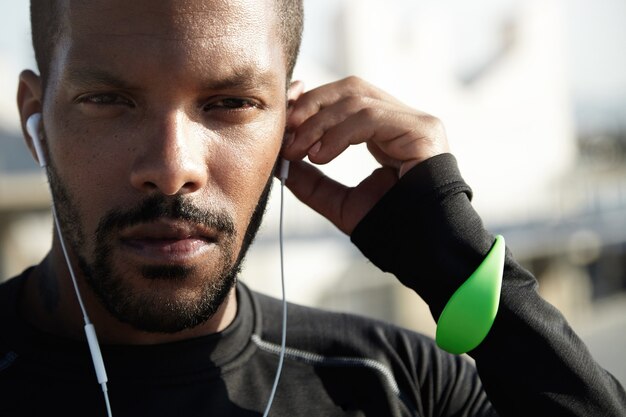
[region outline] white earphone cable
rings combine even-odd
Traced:
[[[52,204],[52,212],[57,231],[58,236],[67,266],[68,267],[76,295],[83,315],[85,325],[84,329],[87,339],[93,364],[95,369],[98,381],[102,389],[106,405],[108,417],[112,417],[112,413],[108,393],[107,383],[108,379],[105,368],[104,363],[94,327],[90,320],[85,307],[77,282],[73,268],[71,264],[62,233],[54,202]]]
[[[284,200],[284,190],[289,168],[289,162],[282,159],[279,177],[281,181],[279,227],[280,268],[282,297],[282,320],[281,343],[281,348],[279,356],[279,361],[272,389],[263,417],[268,417],[273,402],[275,397],[283,366],[286,347],[287,319],[287,308],[285,286],[284,259],[283,234]]]

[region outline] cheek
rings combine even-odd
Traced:
[[[68,115],[72,111],[60,111],[53,111],[48,123],[51,128],[45,130],[51,134],[48,143],[51,157],[55,163],[59,172],[67,172],[67,176],[76,179],[78,184],[87,189],[98,188],[105,193],[113,191],[107,183],[107,179],[118,174],[122,176],[125,171],[121,169],[127,161],[126,160],[131,154],[128,144],[124,144],[117,131],[104,131],[101,124],[86,120],[78,122]]]
[[[210,176],[215,182],[231,203],[233,212],[237,215],[240,231],[244,231],[268,181],[273,176],[273,169],[281,146],[282,132],[275,129],[267,129],[265,136],[257,133],[248,137],[248,140],[232,142],[212,155],[219,163],[209,164]]]
[[[54,165],[61,184],[67,192],[76,214],[80,217],[75,221],[79,222],[86,236],[93,236],[100,220],[105,213],[114,206],[122,202],[115,200],[121,196],[120,187],[124,187],[127,182],[125,178],[128,152],[121,152],[116,146],[114,141],[110,141],[104,146],[98,146],[102,141],[93,140],[95,136],[95,129],[87,124],[77,126],[61,117],[53,116],[51,122],[46,126],[47,144],[51,161]]]

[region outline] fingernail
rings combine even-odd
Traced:
[[[310,156],[315,156],[319,151],[321,147],[321,142],[318,141],[309,149],[308,154]]]

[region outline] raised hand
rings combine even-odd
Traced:
[[[449,150],[444,127],[437,118],[409,107],[388,94],[356,77],[348,78],[322,86],[302,94],[291,105],[287,120],[287,134],[282,156],[292,162],[287,186],[303,202],[327,218],[346,234],[350,234],[357,224],[378,201],[403,175],[420,162]],[[333,160],[351,145],[365,143],[371,153],[382,166],[374,171],[356,187],[348,187],[326,176],[318,169],[302,160],[306,155],[313,164],[324,164]]]

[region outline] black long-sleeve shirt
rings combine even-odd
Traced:
[[[613,377],[596,364],[560,314],[537,295],[535,279],[507,255],[499,314],[486,340],[470,354],[475,358],[477,369],[462,358],[440,351],[431,339],[386,323],[349,315],[290,305],[285,366],[270,416],[626,416],[626,394]],[[267,402],[277,366],[281,327],[281,302],[252,291],[238,283],[238,311],[235,320],[224,332],[179,342],[146,346],[101,346],[107,370],[113,416],[260,416]],[[416,166],[385,196],[356,228],[351,239],[371,261],[382,269],[394,273],[404,284],[418,292],[428,303],[437,318],[453,291],[471,274],[494,242],[469,203],[470,190],[460,177],[452,155],[441,155]],[[28,271],[0,286],[0,416],[105,415],[105,406],[85,342],[73,341],[46,334],[29,326],[17,314],[17,301]]]

